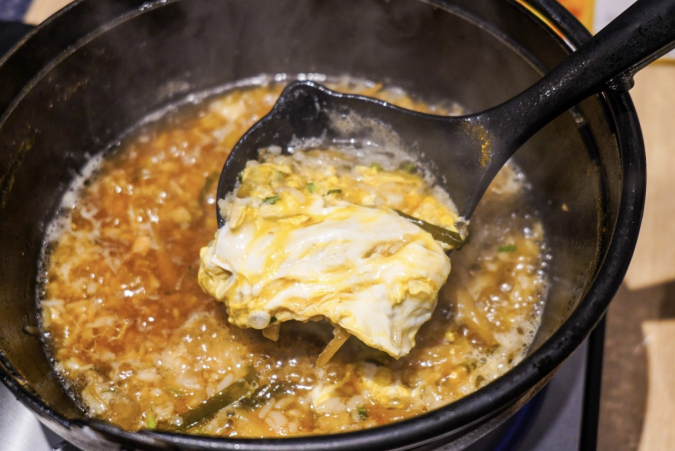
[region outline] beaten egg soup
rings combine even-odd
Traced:
[[[349,330],[345,317],[364,318],[351,306],[332,318],[333,308],[313,301],[295,308],[266,309],[244,304],[233,310],[204,292],[198,282],[208,287],[210,275],[200,270],[200,250],[217,229],[215,183],[229,151],[246,130],[271,109],[283,86],[273,84],[233,90],[205,102],[196,112],[171,117],[136,132],[103,161],[92,161],[85,176],[77,180],[64,198],[62,215],[53,222],[45,251],[42,326],[48,333],[56,370],[89,415],[112,422],[127,430],[163,429],[230,437],[271,437],[332,433],[372,427],[414,416],[457,400],[503,374],[523,358],[538,326],[546,288],[544,236],[539,218],[527,200],[528,184],[515,165],[506,165],[492,184],[471,219],[470,241],[462,250],[451,252],[452,272],[443,286],[450,264],[444,269],[443,243],[432,242],[392,209],[453,229],[456,218],[448,197],[421,183],[410,167],[356,160],[332,179],[315,175],[294,187],[285,182],[273,187],[287,189],[256,195],[270,212],[321,197],[322,208],[349,209],[356,226],[380,219],[365,209],[376,205],[388,225],[395,223],[425,245],[439,268],[417,268],[426,285],[415,292],[414,310],[394,312],[386,302],[377,304],[394,318],[382,339],[367,322],[349,331],[357,336],[346,341],[329,361],[317,366],[317,360],[333,337],[333,328],[327,320],[300,322],[325,317]],[[449,111],[416,101],[398,91],[364,83],[343,83],[333,88],[373,96],[404,107],[441,115]],[[263,163],[242,176],[243,198],[265,187],[265,182],[247,186],[257,172],[264,179]],[[382,177],[397,178],[382,196],[354,183],[370,177],[376,185]],[[341,166],[323,149],[317,170]],[[274,272],[258,271],[260,290],[273,279]],[[220,208],[231,219],[235,205],[233,198],[222,201]],[[374,251],[393,256],[402,250],[386,240],[386,247]],[[213,295],[224,297],[230,286],[218,291],[218,280],[213,279]],[[327,263],[319,259],[312,269],[320,277]],[[416,336],[404,322],[413,316]],[[245,269],[245,260],[229,262]],[[328,284],[345,283],[345,279],[327,280]],[[396,182],[408,188],[396,193]],[[417,192],[417,201],[405,198]],[[400,334],[390,333],[397,323]],[[350,290],[358,297],[359,287]]]

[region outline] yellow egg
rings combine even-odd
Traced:
[[[453,229],[457,218],[448,197],[439,199],[421,177],[398,169],[384,170],[379,166],[341,165],[337,167],[326,163],[325,159],[338,160],[340,153],[320,154],[313,150],[300,158],[268,154],[262,164],[250,164],[242,175],[242,182],[237,192],[227,198],[222,212],[229,212],[227,223],[217,232],[215,240],[202,250],[199,282],[206,291],[227,305],[230,322],[238,326],[265,329],[271,324],[292,320],[304,321],[323,316],[343,328],[371,347],[382,350],[397,358],[407,354],[415,344],[415,336],[420,326],[430,318],[440,289],[450,273],[450,261],[442,244],[421,228],[400,216],[394,209],[420,213],[420,219]],[[374,205],[374,198],[383,200],[379,205]]]

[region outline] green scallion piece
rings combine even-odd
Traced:
[[[312,182],[310,182],[307,186],[308,191],[311,193],[315,193],[317,190],[316,185]]]
[[[465,243],[460,234],[435,225],[406,214],[398,210],[394,210],[402,217],[412,223],[418,226],[431,234],[434,239],[449,245],[456,249],[461,249]]]
[[[409,162],[403,166],[403,168],[404,170],[411,174],[415,174],[417,172],[417,168],[416,167],[413,163]]]
[[[513,245],[507,245],[501,246],[498,248],[498,252],[503,253],[501,252],[508,253],[512,253],[516,251],[517,247],[515,244],[511,244]]]
[[[153,412],[148,412],[146,416],[146,425],[147,429],[155,429],[157,426],[157,424],[155,416]]]
[[[257,387],[255,380],[255,374],[252,370],[245,377],[232,384],[212,397],[203,402],[200,406],[180,414],[183,421],[178,431],[185,431],[200,424],[201,423],[212,418],[222,409],[238,401],[251,395]]]
[[[330,189],[332,190],[328,190],[325,195],[338,194],[342,193],[342,189]]]
[[[263,198],[263,203],[271,204],[272,205],[276,203],[280,198],[281,197],[277,195],[275,196],[268,197],[264,199]]]
[[[379,172],[383,170],[382,166],[378,163],[373,163],[369,166],[373,169]]]
[[[367,419],[368,418],[368,414],[367,411],[364,406],[358,406],[357,409],[358,414],[360,419],[363,420]]]

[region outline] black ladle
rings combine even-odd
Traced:
[[[297,81],[286,87],[271,112],[254,125],[237,143],[223,167],[216,196],[221,199],[236,186],[238,176],[248,160],[258,160],[258,149],[279,145],[285,151],[297,140],[320,139],[327,144],[349,140],[359,141],[394,133],[405,148],[415,153],[422,164],[430,168],[440,184],[452,197],[460,215],[468,219],[493,178],[517,149],[539,130],[559,115],[591,95],[609,89],[627,90],[632,87],[634,74],[673,47],[675,39],[675,0],[639,0],[532,86],[514,98],[485,112],[459,117],[448,117],[423,114],[396,107],[382,101],[362,96],[341,94],[309,81]],[[216,207],[219,227],[226,222]],[[347,128],[340,124],[344,118],[352,118]]]

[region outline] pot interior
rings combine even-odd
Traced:
[[[494,106],[526,88],[569,52],[559,36],[514,1],[442,0],[426,2],[411,0],[222,0],[180,0],[141,7],[141,2],[80,2],[41,29],[0,66],[0,107],[5,111],[0,127],[0,253],[1,314],[0,319],[0,347],[3,366],[62,420],[84,417],[54,375],[39,339],[24,332],[24,326],[37,326],[38,263],[45,230],[70,182],[92,155],[107,149],[152,113],[184,100],[187,96],[264,74],[304,74],[347,75],[400,87],[424,99],[456,101],[472,113]],[[555,120],[527,143],[514,157],[533,185],[535,198],[543,216],[552,258],[549,268],[551,282],[542,324],[532,350],[544,344],[580,303],[602,260],[616,220],[621,190],[621,162],[606,103],[596,96]]]

